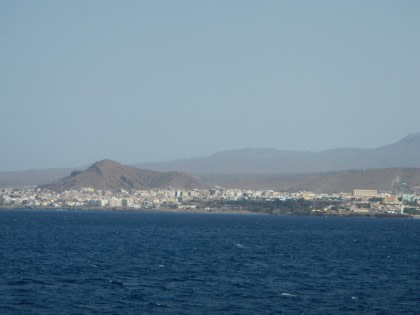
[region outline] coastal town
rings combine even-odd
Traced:
[[[411,216],[420,214],[420,194],[395,194],[373,190],[354,189],[352,193],[337,193],[329,194],[304,191],[298,192],[278,192],[271,190],[252,190],[230,189],[219,187],[211,189],[193,189],[189,190],[172,188],[128,191],[123,189],[119,189],[111,191],[98,190],[88,187],[77,190],[70,190],[58,192],[34,187],[24,188],[0,188],[0,208],[57,209],[102,209],[125,210],[162,210],[194,212],[260,212],[274,214],[294,214],[294,209],[285,208],[287,211],[280,211],[286,203],[300,211],[299,207],[307,207],[308,211],[302,214],[325,215],[362,215]],[[301,200],[306,203],[293,203]]]

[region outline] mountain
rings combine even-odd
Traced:
[[[340,148],[316,152],[306,151],[285,151],[274,149],[255,149],[251,148],[218,152],[208,157],[196,158],[144,164],[137,164],[137,166],[158,171],[180,171],[192,174],[273,174],[312,173],[356,169],[409,167],[416,168],[420,167],[420,133],[410,134],[399,141],[395,143],[372,149],[352,148]]]
[[[301,174],[363,169],[392,168],[420,168],[420,133],[408,135],[399,141],[395,143],[372,149],[350,148],[339,148],[317,152],[303,151],[285,151],[274,149],[245,149],[219,152],[207,157],[187,159],[155,163],[140,164],[134,165],[140,168],[158,171],[176,171],[199,175],[206,175],[229,174],[229,176],[238,175],[256,175],[269,174],[274,175]],[[54,182],[70,173],[71,169],[45,169],[41,170],[15,171],[11,172],[0,172],[0,187],[19,187],[27,185],[43,185]],[[86,169],[85,166],[79,169]]]
[[[420,194],[420,168],[389,168],[383,169],[352,170],[304,174],[215,174],[202,175],[199,177],[210,185],[219,185],[226,188],[236,188],[243,189],[264,190],[268,189],[278,191],[288,192],[305,191],[311,191],[319,193],[350,192],[354,189],[377,189],[383,191],[409,193],[415,193]]]
[[[189,189],[196,188],[200,188],[204,186],[200,180],[183,173],[177,172],[159,172],[123,165],[117,162],[109,160],[103,160],[95,163],[83,171],[74,171],[68,176],[61,179],[54,183],[50,184],[42,185],[41,188],[45,188],[57,191],[69,190],[73,189],[76,190],[85,187],[91,187],[98,190],[133,189],[143,190],[144,189],[172,187]]]

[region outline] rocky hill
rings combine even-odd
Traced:
[[[109,160],[103,160],[95,163],[84,171],[74,171],[68,176],[61,179],[54,183],[40,186],[41,188],[45,188],[57,191],[76,189],[75,190],[85,187],[91,187],[99,190],[132,189],[145,189],[170,187],[190,189],[195,188],[200,188],[204,186],[200,180],[184,173],[176,172],[160,172],[142,169],[130,166],[123,165],[117,162]]]
[[[304,151],[285,151],[274,149],[246,149],[218,152],[208,157],[143,164],[137,166],[160,171],[180,171],[192,174],[273,174],[310,173],[357,169],[382,168],[399,168],[403,167],[420,168],[420,133],[416,134],[410,134],[399,141],[395,143],[372,149],[352,148],[340,148],[318,152]]]

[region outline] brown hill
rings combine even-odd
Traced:
[[[109,160],[103,160],[95,163],[84,171],[74,171],[68,176],[54,183],[40,186],[41,188],[45,188],[57,191],[70,190],[76,190],[85,187],[91,187],[98,190],[133,189],[143,190],[153,188],[161,188],[170,187],[188,189],[203,187],[203,183],[199,180],[184,173],[178,172],[160,172],[142,169],[130,166],[123,165],[117,162]]]
[[[257,189],[261,190],[266,189],[289,192],[300,191],[312,191],[321,193],[344,192],[350,192],[354,189],[376,189],[384,191],[411,193],[420,193],[420,168],[389,168],[385,169],[377,169],[355,170],[341,171],[320,173],[298,174],[245,174],[201,175],[200,178],[209,184],[218,185],[228,188],[253,189]]]

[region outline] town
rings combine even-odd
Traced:
[[[308,192],[278,192],[270,190],[254,190],[226,189],[218,186],[212,189],[199,189],[185,190],[172,188],[128,191],[123,189],[111,191],[96,190],[90,187],[77,190],[71,190],[59,192],[35,187],[28,187],[24,188],[0,188],[0,208],[93,209],[138,210],[161,210],[207,212],[226,212],[245,211],[275,214],[338,215],[408,216],[407,217],[420,215],[420,194],[395,194],[373,190],[354,189],[352,193],[335,193],[331,194]]]

